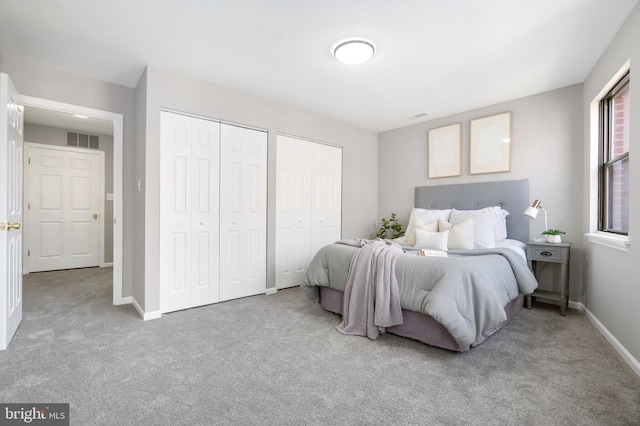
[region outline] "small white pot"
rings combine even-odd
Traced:
[[[561,243],[561,236],[559,235],[546,235],[546,239],[547,243],[552,243],[554,244]]]

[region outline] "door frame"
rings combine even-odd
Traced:
[[[113,125],[113,142],[114,146],[113,159],[113,192],[114,196],[113,205],[113,219],[114,223],[113,234],[113,305],[119,305],[133,302],[132,296],[123,298],[122,292],[123,286],[123,229],[124,225],[123,212],[123,114],[74,105],[30,96],[20,95],[19,99],[22,105],[62,112],[87,116],[93,118],[111,121]]]
[[[31,210],[27,208],[27,197],[31,195],[29,190],[30,186],[29,174],[26,172],[30,149],[34,148],[55,151],[73,152],[77,153],[86,154],[97,155],[100,163],[99,178],[99,261],[99,267],[112,266],[105,264],[105,254],[104,250],[105,236],[104,218],[105,216],[105,155],[104,151],[84,149],[57,145],[52,145],[30,142],[24,142],[23,174],[23,199],[25,206],[23,206],[23,222],[25,225],[23,233],[23,273],[26,274],[30,273],[30,268],[27,251],[31,248],[31,239],[33,235],[31,231]]]

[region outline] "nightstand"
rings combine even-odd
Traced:
[[[526,308],[531,308],[531,301],[532,297],[538,297],[551,300],[559,301],[560,305],[560,314],[565,315],[568,304],[569,292],[569,275],[570,243],[563,243],[553,244],[533,241],[529,241],[526,248],[528,265],[531,270],[538,281],[540,287],[532,293],[526,296],[525,303]],[[552,287],[548,287],[549,283],[541,283],[539,277],[539,271],[548,266],[554,265],[560,265],[560,275],[558,283],[551,283]]]

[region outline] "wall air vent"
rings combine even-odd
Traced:
[[[71,146],[75,147],[92,149],[99,150],[99,136],[82,133],[67,131],[67,146]]]

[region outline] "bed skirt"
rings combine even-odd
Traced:
[[[403,317],[403,324],[385,328],[387,332],[419,341],[426,344],[454,351],[460,351],[459,346],[449,332],[442,325],[427,314],[402,309]],[[342,315],[343,303],[343,292],[323,286],[319,287],[320,293],[320,303],[323,309],[337,314]],[[520,294],[505,306],[505,310],[507,315],[507,320],[485,334],[471,345],[475,346],[481,343],[504,326],[519,312],[523,305],[524,296]]]

